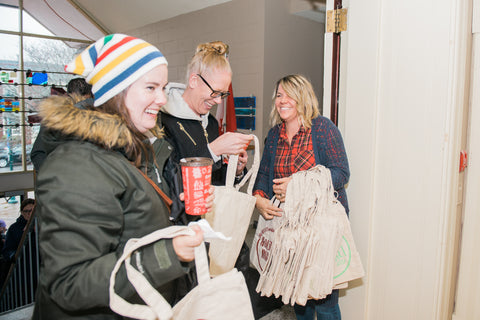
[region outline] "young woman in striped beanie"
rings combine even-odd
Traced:
[[[114,34],[103,37],[91,45],[66,66],[65,70],[85,77],[92,86],[94,105],[84,110],[74,107],[75,101],[68,97],[56,96],[48,98],[41,104],[42,123],[46,129],[45,139],[48,145],[48,155],[36,179],[36,214],[39,220],[39,237],[41,266],[33,319],[120,319],[109,307],[109,277],[129,238],[139,238],[159,229],[170,226],[168,205],[141,173],[146,173],[167,195],[169,191],[161,171],[173,149],[162,137],[161,131],[157,126],[157,114],[166,101],[164,89],[168,81],[167,60],[157,48],[140,39],[121,34]],[[188,272],[188,262],[194,259],[194,248],[203,241],[203,231],[194,227],[194,235],[159,241],[140,249],[131,263],[146,276],[152,285],[168,300],[174,296],[174,280]],[[115,291],[127,300],[136,302],[140,299],[129,282],[123,267],[117,275]]]

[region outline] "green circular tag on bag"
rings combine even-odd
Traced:
[[[338,278],[339,277],[346,272],[350,265],[351,261],[351,251],[350,246],[347,239],[343,236],[342,237],[342,238],[339,249],[338,249],[335,260],[334,279]]]

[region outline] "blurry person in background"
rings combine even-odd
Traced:
[[[28,223],[32,215],[35,205],[35,200],[28,198],[21,202],[20,209],[20,215],[14,223],[8,228],[5,241],[5,245],[2,251],[2,255],[5,261],[12,262],[23,234]]]
[[[22,201],[20,207],[20,215],[14,223],[10,225],[7,231],[5,239],[5,244],[0,255],[0,286],[4,283],[10,267],[13,262],[14,262],[15,256],[21,242],[22,237],[31,218],[35,207],[35,200],[28,198]],[[35,230],[31,224],[30,227],[32,236],[32,239],[35,239]]]
[[[67,94],[72,100],[75,104],[74,105],[80,109],[84,109],[89,106],[92,106],[94,102],[92,90],[92,85],[86,82],[85,78],[78,77],[70,80],[67,85]],[[49,145],[44,141],[45,130],[44,126],[40,126],[40,130],[34,143],[31,152],[30,157],[36,171],[38,172],[49,151],[54,147]]]
[[[92,106],[94,102],[92,90],[92,85],[86,82],[85,78],[78,77],[70,80],[67,85],[67,94],[75,100],[79,101],[74,105],[84,110],[88,106]]]
[[[6,236],[6,232],[7,230],[5,221],[0,219],[0,253],[2,252],[5,242]]]
[[[9,263],[6,262],[3,256],[3,251],[2,253],[5,243],[6,235],[7,227],[6,229],[6,224],[4,220],[0,220],[0,287],[2,286],[8,270]]]

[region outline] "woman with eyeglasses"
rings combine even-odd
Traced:
[[[178,162],[181,158],[192,157],[208,157],[214,160],[212,171],[212,185],[225,185],[226,166],[221,157],[239,153],[239,163],[236,174],[241,177],[247,161],[247,154],[244,148],[252,139],[251,135],[227,132],[219,137],[219,123],[210,112],[213,107],[221,103],[229,94],[228,89],[232,79],[232,71],[227,56],[229,46],[220,41],[199,44],[194,55],[188,66],[186,84],[170,83],[167,87],[168,102],[161,110],[161,121],[167,137],[176,149],[178,156]]]
[[[178,164],[180,159],[190,157],[205,157],[213,159],[211,184],[216,185],[225,185],[227,164],[224,163],[223,158],[233,154],[239,154],[238,164],[236,172],[237,176],[236,183],[243,177],[247,158],[245,147],[253,138],[253,136],[240,133],[227,132],[219,136],[219,123],[210,112],[213,107],[221,103],[229,94],[228,90],[232,79],[232,71],[227,57],[228,51],[228,46],[220,41],[198,44],[196,51],[187,68],[186,84],[170,83],[166,87],[168,100],[167,104],[162,107],[159,119],[163,126],[166,138],[175,148],[177,157],[174,161]],[[244,243],[235,267],[245,275],[249,267],[249,247]],[[185,224],[192,220],[198,219],[198,216],[189,216],[181,209],[182,203],[179,210],[172,210],[171,218],[177,224]],[[191,278],[185,278],[185,288],[178,289],[185,295],[196,282],[195,275],[191,274]],[[181,186],[181,182],[177,183]]]

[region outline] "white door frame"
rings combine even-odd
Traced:
[[[458,281],[454,313],[451,320],[459,320],[480,319],[480,306],[478,303],[478,297],[480,294],[480,274],[479,270],[480,260],[478,253],[478,243],[480,243],[480,217],[479,213],[480,207],[480,201],[478,196],[480,193],[480,124],[480,0],[473,0],[473,11],[472,31],[473,35],[472,48],[472,59],[469,121],[467,141],[468,165],[466,172],[465,186],[463,231],[462,235]]]

